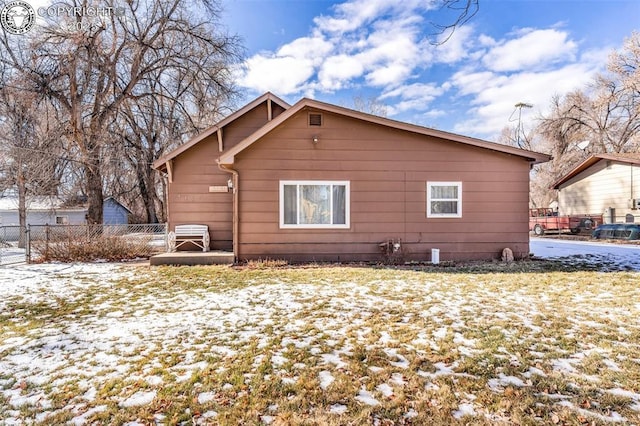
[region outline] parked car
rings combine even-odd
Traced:
[[[604,224],[597,227],[592,233],[592,237],[596,239],[613,239],[636,240],[640,240],[640,224],[623,223],[625,224]]]

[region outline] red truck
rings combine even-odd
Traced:
[[[593,215],[589,214],[560,216],[552,208],[535,208],[530,210],[529,223],[529,228],[535,235],[540,236],[547,232],[555,232],[559,233],[568,232],[573,234],[577,234],[582,230],[590,231],[599,225],[603,223],[603,215]]]

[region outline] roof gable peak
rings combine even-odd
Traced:
[[[166,163],[218,131],[263,103],[267,101],[274,102],[286,110],[290,108],[289,104],[277,96],[270,92],[265,93],[246,104],[242,107],[201,132],[186,142],[182,144],[172,151],[153,162],[152,168],[159,169],[165,167]]]

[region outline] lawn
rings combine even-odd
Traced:
[[[347,266],[278,267],[264,263],[242,268],[220,267],[151,268],[144,266],[42,264],[0,270],[0,424],[219,424],[223,425],[252,424],[384,425],[399,424],[640,424],[640,273],[579,270],[558,264],[528,262],[509,266],[437,267],[422,270]]]

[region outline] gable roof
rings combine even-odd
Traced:
[[[568,173],[562,177],[552,185],[552,189],[559,189],[560,186],[590,167],[602,160],[607,160],[619,162],[627,164],[640,166],[640,154],[636,153],[618,153],[616,154],[600,154],[592,155]]]
[[[127,207],[113,197],[111,196],[108,197],[104,199],[104,203],[105,203],[110,200],[121,207],[129,214],[133,214]]]
[[[155,170],[161,168],[166,162],[171,160],[200,142],[251,110],[268,100],[275,102],[286,110],[290,107],[290,105],[270,92],[267,92],[250,102],[235,112],[226,117],[214,125],[206,129],[172,151],[166,154],[162,157],[153,162],[152,166]]]
[[[289,118],[305,108],[324,111],[362,120],[372,123],[423,135],[436,137],[464,144],[522,157],[535,164],[548,161],[552,158],[548,155],[469,137],[385,118],[318,101],[307,98],[303,98],[295,104],[228,151],[222,154],[218,160],[220,164],[230,165],[234,163],[236,155],[273,130]]]

